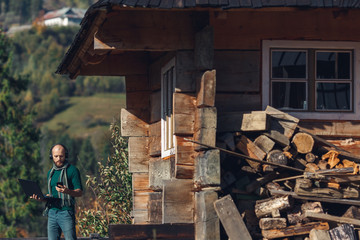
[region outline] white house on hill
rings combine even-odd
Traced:
[[[63,8],[58,10],[47,12],[44,16],[44,25],[47,26],[63,26],[78,25],[81,21],[82,17],[83,18],[86,11],[85,9],[73,8]]]

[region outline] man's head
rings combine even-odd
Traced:
[[[67,156],[67,151],[66,149],[63,145],[59,144],[55,144],[51,149],[50,157],[53,161],[56,166],[58,167],[62,167],[64,164],[66,160]]]

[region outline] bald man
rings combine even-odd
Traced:
[[[48,201],[46,205],[47,206],[46,210],[48,217],[48,240],[59,240],[62,232],[63,232],[66,240],[71,240],[76,239],[75,216],[75,197],[81,197],[83,192],[79,170],[74,166],[68,163],[67,159],[68,157],[68,150],[63,144],[57,144],[50,148],[50,157],[53,161],[53,166],[49,171],[47,175],[48,189],[48,196],[53,197],[54,200]],[[44,201],[34,194],[31,198],[40,201]]]

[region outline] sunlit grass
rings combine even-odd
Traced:
[[[57,114],[51,119],[43,124],[42,128],[46,127],[50,130],[55,131],[62,131],[72,137],[85,137],[96,134],[100,134],[108,129],[111,122],[115,119],[119,120],[121,108],[125,108],[125,94],[114,93],[108,94],[103,93],[87,97],[73,97],[68,100],[69,107]]]

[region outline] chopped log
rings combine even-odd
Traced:
[[[351,218],[360,219],[360,208],[358,207],[353,206],[349,207],[347,211],[342,215],[342,217],[349,218]]]
[[[322,202],[307,202],[301,205],[301,210],[303,213],[308,212],[319,213],[323,213],[323,209],[321,203]]]
[[[357,189],[348,187],[348,188],[342,190],[343,192],[343,198],[347,199],[350,198],[356,199],[359,198],[359,191]]]
[[[317,160],[317,156],[310,152],[306,154],[305,157],[305,158],[308,163],[312,163],[315,162],[316,158]]]
[[[275,144],[275,142],[268,137],[264,135],[260,135],[254,140],[254,144],[264,151],[266,153],[270,152],[273,148]]]
[[[340,226],[332,229],[329,232],[330,236],[332,240],[357,240],[356,234],[353,226],[348,224],[344,224]]]
[[[322,170],[327,169],[331,168],[330,167],[330,166],[326,160],[320,160],[318,164],[317,163],[318,168]]]
[[[306,164],[306,166],[305,171],[308,172],[314,173],[315,172],[318,170],[319,170],[319,166],[314,163],[310,163]]]
[[[269,216],[269,215],[274,213],[277,214],[276,211],[281,211],[279,210],[287,209],[291,207],[290,199],[289,196],[283,196],[281,197],[271,198],[263,200],[260,200],[256,201],[255,208],[255,213],[257,217]]]
[[[288,222],[291,225],[295,225],[303,222],[304,217],[300,209],[298,208],[295,209],[290,212],[287,212],[286,214]]]
[[[286,228],[280,229],[266,230],[262,230],[262,234],[264,238],[270,239],[293,236],[309,234],[309,232],[313,229],[325,230],[329,230],[329,227],[328,223],[317,222],[314,222],[310,223],[302,224],[300,225],[290,226]]]
[[[259,221],[259,225],[260,229],[264,230],[273,229],[277,229],[286,228],[287,225],[286,218],[261,218]]]
[[[246,136],[242,135],[241,136],[238,143],[236,145],[237,148],[245,154],[250,157],[253,158],[260,160],[263,160],[267,154],[263,151],[258,147],[249,139]],[[251,161],[247,159],[246,160],[250,166],[257,170],[260,170],[260,166],[261,164],[257,162]]]
[[[343,194],[339,191],[334,189],[328,188],[307,188],[309,189],[297,188],[295,186],[295,193],[299,195],[300,196],[307,196],[321,198],[343,198]]]
[[[241,216],[236,207],[230,195],[228,195],[214,202],[214,207],[219,218],[227,234],[230,239],[235,239],[250,240],[252,239]]]
[[[310,188],[313,186],[313,183],[311,179],[302,178],[298,178],[297,180],[296,178],[295,192],[297,188],[309,189]]]
[[[279,164],[283,165],[287,165],[288,160],[284,153],[280,150],[271,150],[267,155],[267,161],[270,162]],[[274,168],[277,168],[273,166],[271,166]]]
[[[307,212],[304,213],[305,217],[314,219],[326,221],[340,223],[344,223],[351,224],[356,226],[360,226],[360,220],[351,218],[340,217],[327,214],[323,213]]]
[[[295,146],[298,152],[304,154],[310,153],[312,151],[314,144],[314,140],[312,136],[306,133],[298,132],[300,133],[295,134],[295,135],[292,140],[292,142]]]
[[[247,132],[254,131],[266,131],[268,128],[268,123],[267,114],[263,111],[253,111],[250,113],[244,114],[243,116],[241,128],[241,131]]]
[[[312,229],[309,234],[309,236],[310,240],[331,240],[329,232],[326,230]]]

